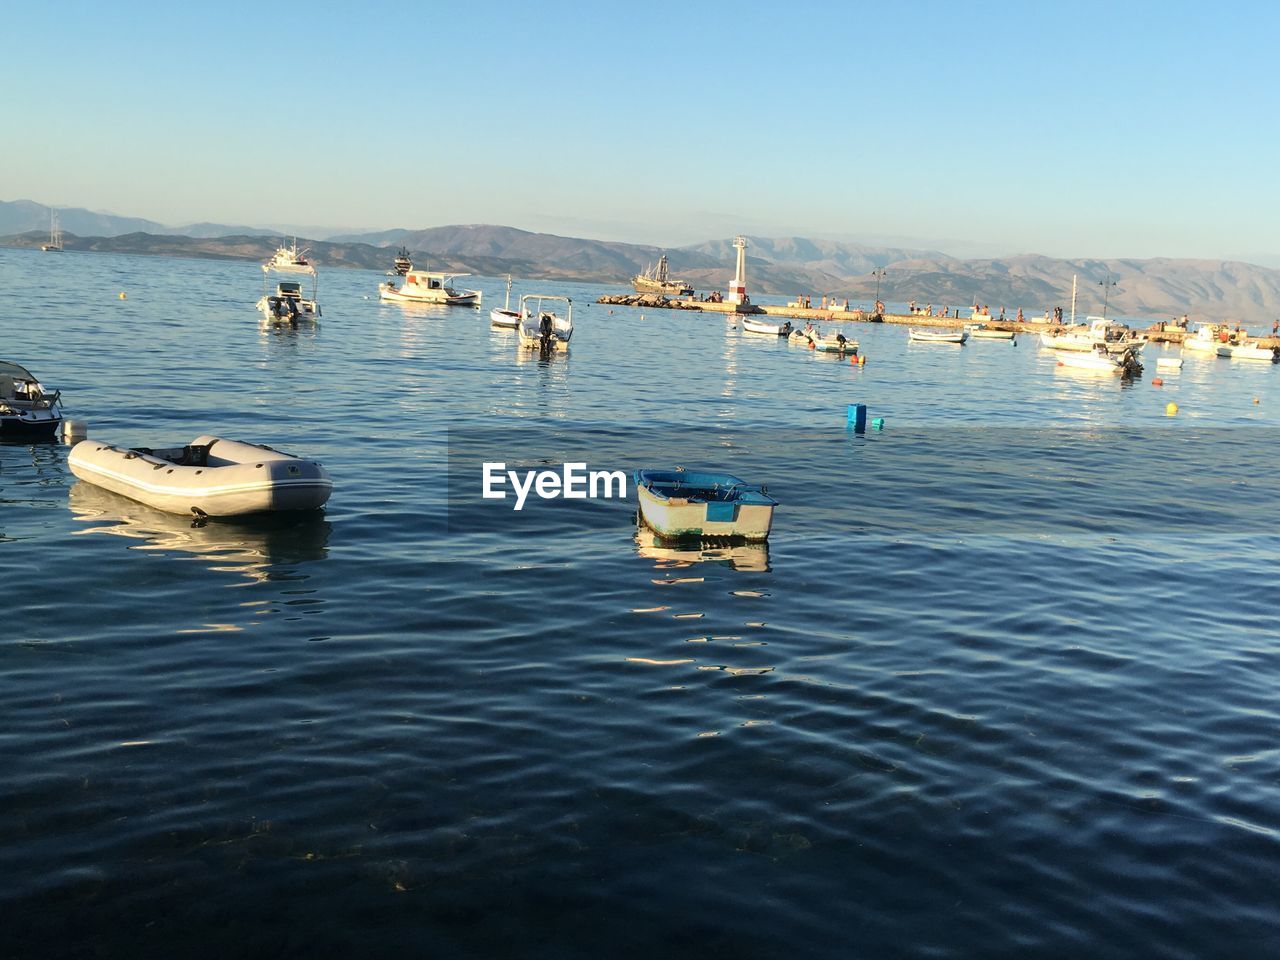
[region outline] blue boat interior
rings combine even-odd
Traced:
[[[708,504],[707,520],[732,520],[734,515],[733,507],[738,504],[776,505],[777,501],[768,495],[764,486],[747,482],[728,474],[657,470],[637,470],[634,475],[635,483],[650,491],[654,496],[663,499],[679,498]]]

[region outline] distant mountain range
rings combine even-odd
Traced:
[[[882,300],[964,308],[976,302],[1014,314],[1020,306],[1031,317],[1059,305],[1069,310],[1072,277],[1079,278],[1078,314],[1101,313],[1105,281],[1116,281],[1107,291],[1108,313],[1125,316],[1176,316],[1186,313],[1200,320],[1237,320],[1259,326],[1280,315],[1280,270],[1234,261],[1159,259],[1068,260],[1029,255],[992,259],[957,259],[939,251],[791,237],[748,237],[748,291],[761,294],[828,296],[869,304],[877,293],[877,271]],[[389,270],[395,247],[408,246],[419,268],[497,276],[505,274],[536,279],[595,281],[629,287],[630,278],[667,253],[672,275],[690,282],[699,292],[727,288],[736,255],[729,237],[677,249],[558,236],[493,225],[456,225],[419,230],[399,229],[299,241],[320,266]],[[279,231],[208,223],[169,227],[149,221],[70,208],[58,210],[67,250],[264,261],[278,245]],[[0,203],[0,246],[37,246],[47,240],[49,207],[22,200]]]
[[[151,220],[100,213],[81,208],[57,208],[61,230],[81,236],[111,237],[140,232],[162,235],[197,237],[217,237],[233,235],[280,236],[278,231],[259,228],[208,223],[199,223],[180,226],[167,226]],[[28,200],[12,201],[0,201],[0,235],[9,235],[35,231],[49,232],[51,207]]]

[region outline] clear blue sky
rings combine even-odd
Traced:
[[[938,245],[1055,255],[1229,257],[1279,255],[1280,6],[1261,3],[822,2],[666,3],[546,2],[241,4],[0,2],[4,41],[0,197],[87,207],[167,222],[287,223],[376,228],[486,222],[595,237],[677,244],[742,232],[904,238]]]

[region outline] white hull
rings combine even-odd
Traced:
[[[1098,372],[1120,374],[1123,370],[1123,365],[1109,354],[1105,355],[1093,353],[1064,352],[1057,357],[1057,365],[1068,368]]]
[[[476,291],[460,292],[454,295],[450,295],[444,291],[427,291],[421,294],[404,294],[399,290],[384,285],[380,290],[380,299],[385,301],[422,304],[449,305],[473,305],[480,295]]]
[[[909,329],[909,340],[917,342],[944,343],[962,345],[967,341],[969,334],[967,330],[951,333],[932,332]]]
[[[1252,345],[1240,345],[1227,344],[1219,346],[1217,356],[1233,359],[1250,360],[1266,362],[1273,362],[1277,359],[1275,351],[1269,348],[1263,348]]]
[[[1004,340],[1013,340],[1015,336],[1014,331],[977,328],[973,328],[968,331],[971,337],[975,339]]]
[[[149,454],[85,439],[76,445],[68,457],[68,466],[78,478],[167,512],[189,515],[220,517],[275,511],[317,509],[327,502],[333,485],[322,465],[256,445],[202,435],[188,447],[208,447],[206,463],[183,465],[165,457],[183,454],[182,448]]]
[[[544,346],[548,349],[556,351],[568,351],[573,328],[566,328],[559,325],[553,329],[550,336],[546,339],[545,343],[536,323],[523,322],[518,328],[520,344],[523,348],[534,350],[542,349]]]
[[[696,537],[728,537],[756,541],[766,540],[770,532],[774,507],[770,505],[738,504],[732,521],[710,521],[706,519],[708,503],[683,500],[663,500],[643,486],[637,486],[640,519],[650,528],[661,536],[673,539]]]
[[[747,332],[777,336],[788,336],[792,330],[792,326],[789,321],[783,322],[771,322],[742,317],[742,329]]]
[[[520,314],[515,311],[498,308],[493,308],[490,312],[491,325],[508,328],[518,328],[520,324]]]
[[[281,312],[273,308],[268,297],[263,296],[256,304],[256,309],[262,314],[264,322],[277,323],[291,323],[297,321],[314,321],[320,318],[322,314],[319,304],[313,300],[296,300],[297,314],[295,315],[290,312]]]

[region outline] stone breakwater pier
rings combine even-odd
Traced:
[[[962,328],[979,322],[990,328],[1018,333],[1036,334],[1060,328],[1064,324],[1026,319],[1019,321],[990,317],[942,317],[923,314],[898,314],[888,313],[878,316],[861,309],[802,308],[789,305],[755,304],[738,304],[699,300],[692,298],[670,298],[657,294],[622,294],[600,296],[597,304],[655,309],[685,310],[732,315],[759,315],[814,322],[868,322],[942,328]],[[1188,334],[1187,330],[1158,322],[1143,331],[1150,341],[1180,344]],[[1280,337],[1257,337],[1257,342],[1264,347],[1280,346]]]

